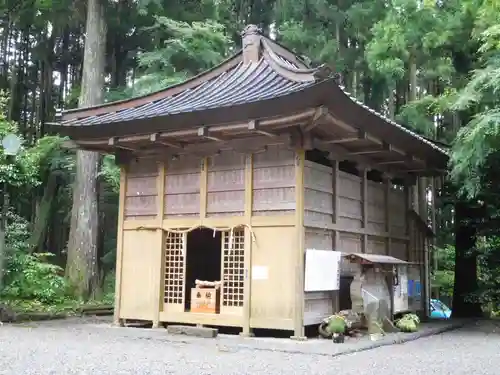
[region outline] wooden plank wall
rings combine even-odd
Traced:
[[[403,188],[398,187],[391,189],[389,204],[389,211],[391,219],[391,232],[396,238],[392,238],[391,249],[391,255],[402,260],[410,261],[409,255],[409,240],[403,240],[402,237],[409,236],[407,232],[408,217],[407,212],[408,208],[407,199]]]
[[[386,183],[366,180],[366,194],[363,183],[363,178],[343,171],[338,171],[338,180],[336,185],[337,197],[334,203],[334,183],[333,169],[307,160],[305,167],[304,175],[305,185],[305,227],[325,228],[318,236],[326,236],[332,239],[331,246],[322,248],[327,249],[334,247],[334,242],[339,250],[346,253],[360,253],[387,254],[406,260],[408,259],[407,253],[408,241],[406,230],[407,209],[404,190],[400,187],[390,186],[389,192]],[[310,231],[306,231],[306,248],[311,248],[319,242],[326,245],[327,241],[314,240]],[[347,262],[342,262],[342,274],[349,274],[354,272],[354,267]],[[337,239],[334,241],[335,235],[337,231]]]
[[[245,155],[231,151],[225,151],[218,155],[208,158],[207,189],[207,217],[234,216],[243,216],[245,207]]]
[[[155,219],[157,212],[157,184],[158,168],[155,161],[145,160],[139,160],[130,164],[128,170],[127,177],[125,203],[125,220],[131,220],[135,219],[142,220]]]
[[[306,160],[304,167],[304,208],[305,242],[305,249],[333,250],[334,236],[333,230],[329,229],[314,229],[314,227],[322,227],[326,228],[332,223],[332,219],[334,215],[334,199],[333,168]],[[304,317],[304,325],[317,324],[326,316],[333,314],[333,296],[332,292],[305,292]]]
[[[294,215],[296,206],[295,189],[295,155],[294,151],[289,150],[284,147],[274,146],[270,146],[266,152],[254,154],[253,159],[253,195],[252,216],[259,216],[282,215]]]
[[[200,213],[200,179],[202,159],[196,156],[187,155],[174,160],[170,160],[166,162],[165,185],[165,201],[164,217],[167,219],[180,217],[184,218],[191,217],[197,217]]]

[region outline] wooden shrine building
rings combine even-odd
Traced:
[[[302,337],[305,326],[318,323],[338,306],[338,292],[304,292],[305,249],[339,250],[345,253],[382,254],[420,264],[424,282],[428,277],[428,227],[415,211],[414,186],[419,178],[439,175],[446,167],[448,156],[440,147],[377,113],[354,99],[339,86],[330,71],[324,67],[311,68],[287,49],[262,35],[256,26],[250,25],[243,32],[243,49],[216,67],[182,83],[149,95],[93,107],[64,111],[53,127],[81,149],[113,154],[121,168],[121,178],[117,254],[115,320],[149,320],[155,325],[162,323],[200,324],[239,327],[247,334],[254,328],[289,330]],[[200,312],[191,305],[195,280],[219,282],[220,288],[211,310]]]

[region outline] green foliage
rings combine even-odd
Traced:
[[[403,332],[417,332],[418,330],[418,326],[420,322],[420,320],[418,316],[414,314],[405,314],[401,319],[397,320],[395,326]]]
[[[7,284],[2,293],[2,297],[8,300],[29,300],[49,305],[62,303],[65,299],[67,290],[66,281],[63,275],[64,271],[61,267],[50,263],[47,258],[54,256],[50,253],[41,253],[32,255],[21,252],[16,252],[9,260],[6,278]]]
[[[5,286],[0,295],[0,299],[10,301],[16,300],[29,301],[36,303],[48,305],[62,303],[66,298],[66,291],[67,289],[62,268],[49,262],[53,255],[49,253],[41,253],[32,255],[28,253],[29,224],[23,219],[16,215],[10,214],[6,240],[7,254],[7,264],[5,276]]]
[[[487,305],[494,311],[500,311],[500,236],[494,235],[495,236],[483,237],[478,240],[478,251],[479,255],[478,259],[479,289],[475,297],[479,299],[483,305]]]
[[[154,25],[144,29],[145,31],[152,34],[154,38],[160,41],[160,46],[151,51],[141,53],[138,57],[139,78],[134,82],[132,87],[124,90],[123,97],[137,96],[160,90],[172,85],[177,84],[218,64],[230,53],[231,41],[229,37],[225,32],[225,27],[219,23],[212,20],[189,22],[178,21],[164,16],[156,16]]]
[[[285,21],[279,28],[278,32],[281,42],[288,46],[293,46],[297,51],[301,51],[306,59],[314,58],[314,61],[307,61],[313,65],[317,65],[321,62],[330,65],[338,70],[342,68],[341,60],[338,51],[339,47],[336,41],[328,35],[326,35],[319,30],[309,28],[301,21]]]
[[[453,294],[455,271],[454,272],[455,264],[455,247],[449,244],[444,247],[435,247],[434,250],[436,252],[438,267],[437,271],[434,270],[431,280],[432,287],[438,287],[439,291],[440,297],[451,301]]]
[[[343,317],[339,316],[334,316],[329,320],[327,328],[328,332],[332,333],[344,333],[346,329],[346,323]]]
[[[453,152],[451,160],[452,170],[451,174],[456,183],[462,187],[462,191],[470,197],[475,197],[480,193],[482,186],[483,167],[487,164],[490,156],[500,150],[500,102],[498,98],[500,87],[500,51],[499,47],[500,30],[497,24],[481,32],[482,45],[478,51],[485,54],[485,59],[481,68],[475,70],[471,79],[461,93],[452,108],[458,111],[476,112],[471,121],[459,131],[453,146]]]

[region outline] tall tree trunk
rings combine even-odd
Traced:
[[[473,293],[477,292],[478,288],[477,277],[477,253],[475,249],[476,241],[476,227],[474,223],[477,209],[470,207],[466,202],[458,201],[455,205],[455,249],[456,255],[455,268],[455,279],[453,297],[453,317],[458,317],[462,318],[469,317],[477,317],[481,315],[481,309],[480,304],[470,299]]]
[[[417,97],[417,66],[415,53],[412,53],[410,57],[409,66],[409,98],[408,102],[416,101]]]
[[[76,174],[76,179],[74,187],[70,237],[68,245],[68,256],[66,268],[66,274],[75,291],[79,297],[92,298],[99,292],[98,231],[99,216],[98,209],[98,175],[101,157],[98,153],[86,151],[77,151]],[[79,106],[84,107],[100,104],[103,100],[106,36],[106,27],[103,0],[88,0],[82,84]]]

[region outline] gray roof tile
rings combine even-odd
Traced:
[[[183,91],[178,94],[152,102],[110,113],[78,119],[70,120],[62,125],[80,126],[97,125],[97,124],[130,121],[174,114],[197,111],[236,105],[250,102],[264,100],[296,92],[313,85],[316,81],[304,82],[298,82],[288,79],[274,71],[264,57],[257,63],[245,64],[241,62],[235,67],[210,80],[203,82],[197,87]]]

